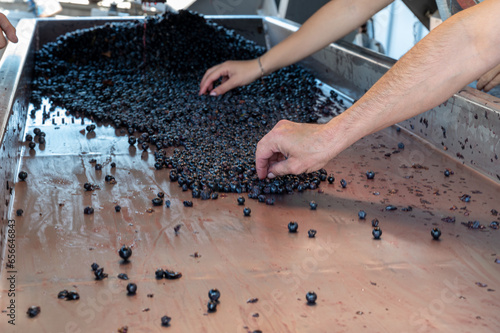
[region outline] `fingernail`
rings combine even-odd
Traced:
[[[274,174],[270,172],[271,173],[268,173],[267,177],[271,179],[276,177],[275,176]]]
[[[217,96],[217,92],[215,91],[211,91],[210,94],[210,96]]]

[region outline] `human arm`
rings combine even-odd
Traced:
[[[292,173],[296,174],[318,170],[330,160],[362,137],[419,114],[440,104],[461,88],[500,63],[500,34],[488,34],[483,31],[500,31],[500,21],[498,17],[500,6],[500,0],[486,0],[480,4],[459,13],[442,23],[398,61],[362,98],[350,108],[324,125],[299,124],[281,120],[258,144],[256,154],[256,168],[260,178],[271,177]]]
[[[16,34],[16,30],[4,14],[0,13],[0,49],[4,48],[7,45],[7,41],[4,36],[3,31],[6,35],[8,40],[13,41],[11,42],[17,43],[18,41]]]
[[[267,52],[260,59],[265,74],[269,74],[281,68],[297,62],[312,54],[344,36],[362,24],[377,12],[394,0],[332,0],[322,7],[302,25],[300,29]],[[208,69],[200,82],[200,95],[209,92],[213,95],[220,95],[236,87],[251,83],[263,74],[256,59],[245,61],[228,61]],[[223,83],[213,90],[213,82],[221,77],[223,78]]]

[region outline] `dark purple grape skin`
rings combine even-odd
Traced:
[[[27,314],[29,318],[33,318],[35,317],[41,312],[41,308],[38,306],[32,306],[28,308],[27,313]]]
[[[289,222],[288,227],[289,232],[292,233],[296,233],[298,230],[298,224],[299,223],[291,221],[293,222]]]
[[[68,290],[62,290],[64,291],[60,291],[58,294],[57,298],[60,299],[65,299],[68,295]]]
[[[165,315],[161,319],[161,326],[166,327],[170,326],[171,319],[172,318]]]
[[[108,274],[106,273],[104,273],[104,268],[101,267],[94,271],[95,279],[98,280],[102,280],[108,277]]]
[[[213,301],[209,301],[207,305],[207,309],[209,313],[212,313],[217,311],[217,303]]]
[[[375,227],[372,232],[373,237],[377,240],[380,239],[380,238],[382,234],[382,229],[381,231],[380,227]]]
[[[79,300],[80,298],[80,296],[78,292],[74,291],[69,291],[66,297],[66,300],[69,301]]]
[[[28,175],[28,173],[24,171],[20,171],[22,172],[19,172],[18,176],[21,181],[25,181],[27,179]]]
[[[163,279],[164,277],[165,272],[164,271],[163,269],[159,269],[155,271],[155,278],[158,279]]]
[[[94,209],[91,207],[85,207],[84,210],[84,214],[87,215],[92,215],[94,213]]]
[[[153,199],[152,198],[152,202],[153,206],[162,206],[163,204],[163,199],[159,198],[161,197],[157,197]]]
[[[126,288],[127,290],[128,295],[135,295],[137,291],[137,285],[134,283],[129,283]]]
[[[316,304],[317,296],[316,292],[310,291],[306,294],[306,300],[308,305],[312,305]]]
[[[165,279],[172,280],[178,279],[182,277],[182,273],[170,270],[165,269],[164,271],[164,275]]]
[[[119,249],[118,253],[121,258],[125,261],[128,261],[132,255],[132,249],[129,247],[124,245]]]
[[[431,230],[431,234],[434,240],[439,240],[440,236],[441,236],[441,232],[439,228],[434,228]]]
[[[208,295],[210,300],[216,302],[219,300],[220,296],[220,291],[217,289],[211,289],[210,291],[209,289]]]

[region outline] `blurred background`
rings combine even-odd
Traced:
[[[235,0],[168,0],[164,3],[158,2],[141,2],[141,0],[16,0],[0,0],[0,12],[6,15],[15,26],[21,18],[51,17],[100,16],[123,16],[152,15],[160,13],[166,10],[167,6],[177,10],[182,9],[188,9],[209,15],[253,15],[257,14],[281,17],[301,24],[328,0],[311,0],[307,1],[295,0],[255,0],[251,1]],[[367,47],[396,59],[400,58],[403,54],[428,33],[428,26],[424,25],[401,0],[397,0],[369,20],[366,25],[348,35],[346,39],[359,45]],[[421,11],[424,18],[428,20],[425,14],[430,15],[438,9],[432,8],[432,1],[430,7],[425,9],[428,13]]]

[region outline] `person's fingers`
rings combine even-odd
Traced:
[[[212,67],[208,69],[207,69],[202,78],[201,83],[202,84],[206,81],[207,77],[219,67],[222,65],[217,65]]]
[[[499,73],[500,75],[500,64],[481,76],[478,80],[476,87],[479,90],[483,90]]]
[[[0,30],[0,49],[4,48],[7,44],[7,42],[3,34],[3,32],[2,34]]]
[[[493,77],[494,76],[489,73],[491,72],[489,72],[480,77],[481,78],[477,81],[476,88],[479,90],[483,90],[484,88],[487,84]]]
[[[270,167],[274,164],[282,161],[288,159],[281,153],[275,153],[273,157],[269,159],[269,165]]]
[[[259,179],[263,179],[267,177],[268,173],[268,169],[270,165],[270,161],[276,158],[272,157],[276,154],[271,147],[267,143],[267,135],[261,139],[257,145],[256,154],[256,169]]]
[[[290,174],[297,174],[301,173],[302,169],[301,171],[300,163],[297,159],[293,158],[289,158],[276,163],[275,163],[269,167],[268,172],[268,176],[269,178],[273,178],[276,176],[280,176]]]
[[[222,66],[221,66],[208,75],[206,79],[205,84],[202,88],[208,89],[208,85],[213,85],[213,82],[217,80],[221,77],[224,77],[229,75],[228,69],[226,67]],[[212,89],[210,94],[214,96],[220,94],[218,93],[214,93],[214,90]]]
[[[224,76],[221,84],[217,87],[211,90],[210,95],[213,96],[217,96],[222,95],[228,91],[238,86],[238,85],[234,79],[235,78],[224,79],[227,77],[225,76]]]
[[[199,94],[201,95],[212,89],[214,80],[210,81],[209,79],[214,72],[218,70],[221,65],[217,65],[212,67],[206,71],[200,83],[200,90]]]
[[[256,158],[256,168],[257,174],[259,179],[265,179],[268,173],[269,163],[269,157],[266,158],[263,152],[261,152],[257,151]]]
[[[495,86],[500,85],[500,73],[490,81],[483,89],[486,92],[488,92],[495,87]]]
[[[13,42],[16,43],[18,42],[18,39],[16,35],[16,30],[12,24],[10,22],[5,15],[0,13],[0,26],[7,36],[8,39]],[[4,44],[0,47],[4,47],[6,44],[5,38],[4,37],[2,41]]]
[[[263,179],[267,177],[272,178],[276,175],[271,174],[271,166],[281,163],[286,161],[286,156],[289,156],[289,152],[287,146],[287,139],[286,134],[290,132],[289,126],[293,123],[287,120],[281,120],[275,125],[273,129],[258,142],[256,152],[256,168],[259,179]]]

